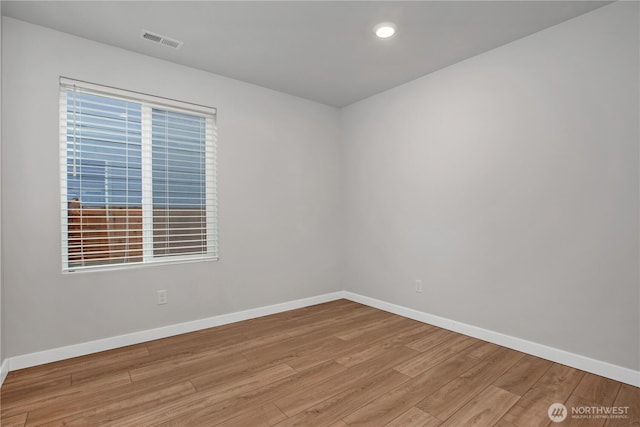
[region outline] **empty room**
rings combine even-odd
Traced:
[[[322,427],[369,426],[640,426],[640,2],[627,1],[2,1],[1,6],[0,220],[0,426],[317,426]]]

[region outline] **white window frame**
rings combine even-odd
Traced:
[[[217,142],[216,109],[214,108],[96,84],[60,76],[59,121],[61,211],[62,263],[63,273],[120,269],[143,265],[164,264],[199,261],[218,261],[217,196]],[[70,267],[68,250],[69,236],[68,221],[67,152],[68,148],[67,133],[67,92],[70,89],[141,104],[142,114],[142,223],[143,261]],[[162,110],[205,117],[205,176],[206,234],[207,248],[206,253],[198,254],[154,256],[153,240],[152,147],[151,114],[154,108]]]

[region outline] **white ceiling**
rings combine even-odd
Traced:
[[[82,37],[211,72],[334,106],[344,106],[602,6],[610,2],[594,1],[292,1],[288,2],[200,1],[2,1],[3,15],[48,27]],[[175,50],[140,39],[142,28],[185,42],[181,50]],[[393,21],[398,27],[398,35],[388,40],[376,39],[371,28],[381,21]]]

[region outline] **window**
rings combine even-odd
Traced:
[[[60,91],[60,113],[62,256],[63,271],[119,265],[203,259],[217,259],[215,152],[215,109],[61,78]]]

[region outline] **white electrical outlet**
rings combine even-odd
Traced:
[[[415,281],[415,292],[418,293],[423,293],[422,280],[418,279],[416,280]]]
[[[167,290],[158,290],[157,293],[157,304],[160,305],[167,304],[168,301]]]

